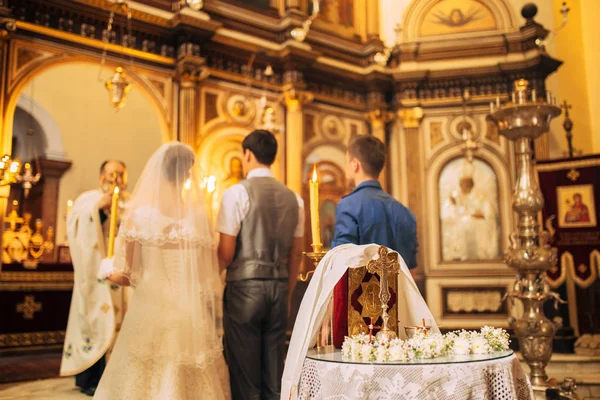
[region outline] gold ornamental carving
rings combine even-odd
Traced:
[[[23,319],[30,320],[34,319],[34,313],[42,311],[42,302],[35,302],[35,296],[30,295],[26,295],[24,301],[16,305],[16,311],[23,314]]]
[[[374,127],[379,126],[383,126],[387,123],[392,121],[395,117],[394,113],[390,111],[383,109],[376,109],[370,111],[366,114],[366,118],[369,123]]]
[[[424,115],[423,109],[419,107],[414,107],[410,109],[402,109],[398,110],[397,114],[404,128],[418,128],[422,119]]]
[[[42,232],[42,222],[39,218],[35,222],[35,232],[32,231],[31,226],[32,215],[26,212],[22,217],[17,213],[18,202],[14,200],[12,211],[5,218],[5,224],[8,226],[2,234],[2,262],[7,264],[12,262],[23,263],[25,267],[35,269],[38,261],[45,254],[51,254],[54,249],[53,238],[54,240],[54,232],[52,227],[48,227],[45,238]]]
[[[35,50],[21,47],[16,50],[17,54],[16,61],[16,70],[18,71],[23,67],[31,62],[44,56],[44,54]]]
[[[567,173],[567,176],[570,180],[574,182],[577,181],[580,176],[580,172],[573,168]]]
[[[441,122],[432,122],[429,124],[430,138],[430,149],[434,149],[436,146],[444,141],[444,137],[442,131],[442,126]]]
[[[18,272],[6,271],[4,272],[0,272],[0,282],[72,282],[74,277],[74,272],[41,272],[37,271],[27,272]]]
[[[290,111],[299,111],[303,106],[312,102],[314,98],[313,94],[309,92],[294,88],[289,88],[284,91],[281,97],[281,100]]]
[[[22,333],[0,334],[0,349],[3,349],[26,346],[43,345],[63,344],[65,336],[65,331],[48,331],[46,332],[30,332]]]
[[[2,39],[6,39],[9,37],[10,33],[15,31],[17,27],[17,23],[15,19],[9,18],[0,18],[0,40]]]

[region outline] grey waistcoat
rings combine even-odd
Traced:
[[[250,202],[249,212],[242,222],[240,231],[237,237],[236,252],[232,263],[227,270],[226,281],[236,281],[250,279],[288,279],[288,260],[299,215],[298,202],[294,193],[288,188],[271,177],[257,177],[246,180],[241,183],[247,190]]]

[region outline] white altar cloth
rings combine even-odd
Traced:
[[[512,351],[500,352],[488,355],[469,355],[389,363],[363,362],[342,362],[340,350],[319,353],[315,350],[310,350],[303,366],[298,393],[300,399],[404,400],[431,400],[435,399],[454,400],[476,399],[497,400],[533,400],[533,393],[529,380]]]

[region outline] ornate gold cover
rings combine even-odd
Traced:
[[[379,298],[380,287],[378,274],[369,274],[366,267],[348,269],[348,334],[352,335],[360,333],[370,333],[367,326],[372,318],[374,324],[381,325],[381,319],[382,310]],[[397,292],[398,282],[395,277],[389,280],[389,289],[392,295],[390,305],[388,312],[389,318],[388,325],[391,330],[397,333]],[[376,325],[376,332],[380,329]]]

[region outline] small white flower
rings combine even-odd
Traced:
[[[388,353],[388,349],[384,346],[378,346],[376,352],[376,359],[379,363],[380,362],[388,361],[389,354]]]
[[[453,347],[453,353],[456,355],[462,355],[469,354],[470,352],[470,348],[471,346],[469,340],[465,338],[458,337],[454,340]]]
[[[360,355],[362,360],[365,361],[371,361],[372,359],[372,351],[373,347],[369,344],[363,344],[362,346],[361,344]]]
[[[489,352],[489,347],[485,338],[481,337],[476,337],[472,339],[471,343],[471,347],[473,354],[485,354]]]

